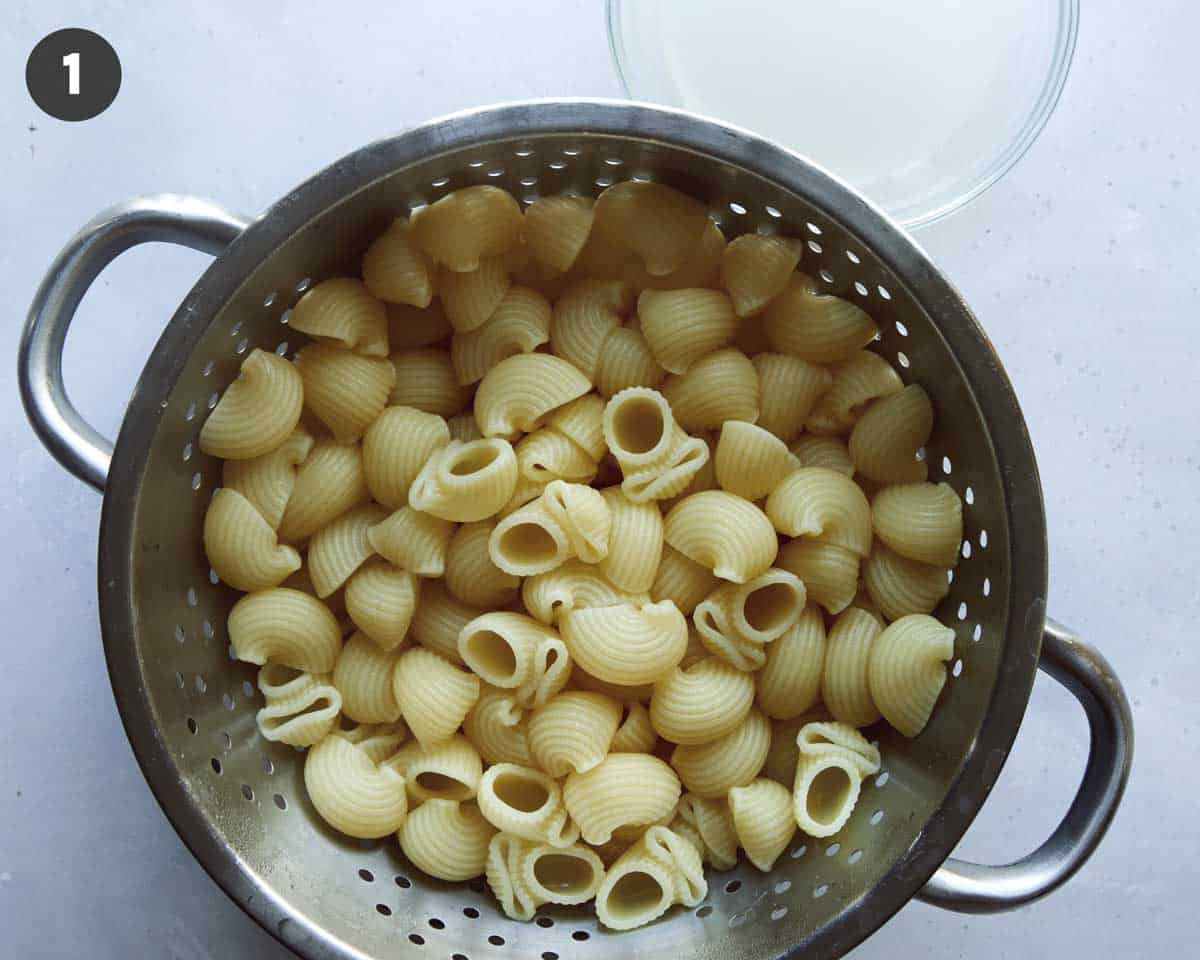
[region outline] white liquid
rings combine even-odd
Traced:
[[[624,0],[621,13],[634,95],[659,99],[744,126],[812,158],[896,214],[907,215],[994,159],[1015,136],[1044,80],[1046,49],[1052,44],[1054,4],[1041,0],[662,0]]]

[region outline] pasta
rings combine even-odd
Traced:
[[[374,727],[359,727],[351,731],[334,730],[308,752],[304,766],[304,781],[307,794],[321,818],[335,829],[349,836],[362,839],[376,839],[396,832],[404,823],[407,813],[407,800],[403,776],[380,761],[404,739],[401,733],[389,734]]]
[[[588,392],[591,385],[587,378],[571,364],[555,356],[537,353],[515,355],[499,362],[487,372],[479,385],[475,399],[475,417],[484,437],[509,437],[520,431],[531,432],[546,415]]]
[[[761,311],[771,299],[784,290],[801,258],[802,245],[794,239],[746,234],[733,240],[725,247],[721,262],[721,283],[729,296],[739,317],[748,317]]]
[[[746,851],[748,859],[760,871],[769,872],[796,832],[797,825],[793,810],[794,801],[792,791],[770,779],[761,778],[745,786],[730,789],[728,800],[740,844]]]
[[[599,393],[606,397],[611,397],[625,389],[637,386],[657,388],[662,382],[667,373],[655,359],[643,334],[638,330],[628,327],[617,327],[606,337],[600,350],[592,378]]]
[[[409,503],[416,510],[455,522],[472,522],[483,520],[496,514],[510,498],[516,487],[518,470],[515,454],[510,444],[502,439],[493,438],[465,443],[451,441],[426,463],[409,490]]]
[[[782,440],[761,427],[742,421],[731,420],[723,424],[717,446],[715,460],[715,474],[718,485],[724,490],[752,501],[765,497],[774,490],[787,475],[797,469],[799,465]]]
[[[815,282],[809,277],[798,273],[793,275],[787,287],[768,304],[764,316],[764,329],[773,348],[779,352],[791,354],[814,363],[829,363],[845,359],[868,344],[878,332],[877,326],[867,314],[854,304],[840,298],[818,292]]]
[[[403,653],[394,671],[393,690],[406,724],[423,747],[430,748],[452,737],[478,699],[481,681],[473,674],[464,672],[435,654],[425,649],[412,649]]]
[[[360,447],[318,440],[297,470],[294,484],[278,527],[279,539],[293,543],[301,542],[351,508],[368,500],[370,493],[366,483],[363,459]]]
[[[795,622],[768,648],[765,663],[756,678],[758,705],[766,715],[774,719],[789,719],[808,713],[820,698],[827,641],[824,623],[820,610],[810,603]]]
[[[385,651],[361,632],[356,632],[345,642],[333,672],[333,684],[341,695],[342,712],[350,719],[361,724],[382,723],[394,723],[400,719],[400,709],[394,695],[392,679],[400,655],[399,651]]]
[[[395,650],[402,644],[407,635],[419,598],[420,582],[414,574],[396,567],[381,558],[364,563],[346,582],[345,591],[346,610],[355,626],[383,650]]]
[[[450,442],[450,431],[442,417],[413,407],[393,406],[384,410],[367,429],[362,440],[363,471],[370,494],[378,502],[395,510],[407,505],[409,489],[423,467],[434,454]]]
[[[321,282],[306,291],[291,311],[289,322],[290,327],[313,338],[366,356],[383,357],[388,356],[388,328],[387,313],[383,303],[370,293],[361,281],[349,278],[334,278]]]
[[[664,541],[664,522],[658,507],[653,503],[634,503],[618,488],[611,487],[600,490],[610,509],[609,554],[599,562],[600,572],[616,587],[632,593],[647,592],[652,585],[659,565]]]
[[[545,417],[546,426],[570,440],[593,461],[599,461],[608,449],[603,434],[603,417],[606,404],[602,398],[592,394],[587,394],[556,409]]]
[[[492,561],[488,551],[488,542],[495,525],[491,520],[461,525],[451,539],[447,552],[445,570],[445,586],[453,596],[464,603],[483,608],[504,606],[515,597],[520,586],[520,579],[497,568]]]
[[[327,674],[333,670],[342,646],[342,632],[334,616],[320,600],[298,590],[284,587],[277,587],[244,595],[233,605],[228,618],[228,632],[234,654],[240,660],[262,666],[269,661],[316,675]]]
[[[724,797],[731,788],[747,784],[757,776],[765,761],[770,744],[771,724],[759,711],[752,709],[742,722],[730,732],[708,743],[677,746],[671,756],[671,764],[687,789],[698,796],[710,798]]]
[[[676,824],[682,824],[694,831],[695,844],[703,860],[718,870],[727,870],[733,868],[737,862],[738,839],[734,822],[729,806],[724,798],[704,798],[691,793],[685,793],[679,802],[676,818],[671,829],[678,831]]]
[[[567,654],[567,649],[554,631],[533,618],[512,612],[494,611],[477,617],[462,628],[458,641],[459,655],[473,672],[492,686],[513,690],[516,703],[523,707],[540,707],[565,686],[571,671],[571,659]]]
[[[459,384],[472,384],[481,380],[488,370],[502,360],[519,353],[531,352],[549,340],[551,313],[549,303],[540,293],[525,287],[510,287],[480,328],[455,334],[451,346],[451,361]]]
[[[429,307],[433,297],[433,272],[431,262],[413,243],[411,224],[405,219],[397,218],[391,227],[369,246],[362,259],[361,271],[366,288],[373,296],[385,301],[421,308]]]
[[[946,679],[945,662],[954,656],[954,631],[926,614],[911,614],[899,618],[880,633],[871,650],[868,671],[870,693],[883,717],[903,735],[910,738],[917,736],[925,728]]]
[[[633,305],[633,290],[624,281],[588,279],[579,282],[566,289],[554,306],[554,318],[549,340],[552,353],[571,363],[592,381],[596,370],[603,346],[611,333],[621,326],[623,316],[629,313]]]
[[[541,497],[544,508],[566,536],[571,553],[585,563],[594,564],[608,556],[612,521],[611,511],[608,503],[600,492],[588,486],[556,480],[549,483]]]
[[[468,272],[439,271],[437,278],[438,291],[446,316],[457,335],[473,332],[484,326],[492,316],[510,289],[511,280],[507,266],[501,257],[482,259],[476,269]]]
[[[821,838],[835,834],[844,826],[857,802],[863,778],[879,771],[879,755],[854,729],[838,724],[809,724],[802,728],[798,737],[799,754],[797,760],[793,793],[793,812],[800,829],[811,836]]]
[[[386,518],[388,512],[376,505],[368,504],[353,509],[319,530],[311,539],[306,556],[306,566],[318,597],[324,598],[343,585],[356,570],[374,553],[367,536],[368,529]]]
[[[839,614],[850,605],[857,593],[860,562],[858,555],[845,547],[806,538],[790,541],[781,547],[776,562],[777,566],[794,574],[805,583],[809,600],[820,604],[830,614]]]
[[[772,724],[772,741],[761,775],[777,782],[789,789],[793,787],[798,756],[796,739],[800,728],[814,716],[814,714],[807,714],[788,720],[775,720]],[[826,714],[822,719],[828,719]]]
[[[771,492],[766,505],[766,514],[779,532],[790,537],[805,536],[848,549],[863,558],[869,553],[872,540],[872,521],[870,505],[858,485],[841,473],[818,467],[807,467],[792,472]]]
[[[917,452],[929,440],[933,425],[933,408],[927,394],[919,385],[913,384],[899,392],[873,403],[856,423],[850,437],[848,449],[857,470],[865,477],[879,483],[908,483],[924,481],[928,473],[925,461],[917,459]]]
[[[524,711],[517,705],[511,691],[503,690],[485,685],[475,705],[463,723],[463,731],[487,763],[507,763],[529,766],[533,765],[527,738],[527,718]]]
[[[651,723],[648,710],[643,704],[636,702],[622,704],[623,717],[612,739],[609,749],[610,753],[648,753],[655,747],[658,737]]]
[[[254,348],[242,363],[239,378],[229,385],[200,430],[199,443],[201,450],[209,455],[229,460],[246,460],[267,454],[282,444],[297,426],[306,396],[306,388],[297,366],[268,351]]]
[[[487,862],[488,883],[506,915],[514,919],[531,920],[538,906],[547,903],[571,905],[585,902],[595,896],[605,874],[604,864],[594,851],[578,843],[562,849],[545,844],[533,843],[511,835],[499,834],[490,843]]]
[[[222,487],[239,493],[249,502],[273,530],[278,529],[295,485],[297,468],[309,455],[313,448],[314,440],[311,434],[300,425],[274,450],[249,460],[225,460],[222,471]]]
[[[794,575],[782,569],[770,569],[742,584],[725,583],[720,586],[696,607],[693,617],[701,641],[709,651],[738,669],[749,672],[757,670],[767,661],[766,645],[783,635],[799,618],[807,599],[803,582]]]
[[[458,638],[463,627],[485,611],[460,602],[450,594],[442,581],[430,581],[423,585],[419,602],[410,627],[411,636],[423,647],[453,664],[462,664],[458,651]]]
[[[753,363],[737,349],[729,348],[714,351],[698,359],[684,375],[667,377],[661,391],[668,401],[679,424],[687,431],[716,430],[727,420],[742,420],[753,423],[758,417],[760,386],[757,372]]]
[[[593,692],[602,693],[624,704],[635,703],[649,703],[654,688],[654,684],[621,685],[598,679],[576,665],[571,677],[570,684],[571,688]]]
[[[752,363],[757,374],[759,414],[756,422],[762,428],[774,434],[786,443],[792,442],[801,432],[812,411],[822,403],[830,388],[833,379],[828,370],[795,356],[779,353],[763,352],[753,357]]]
[[[596,910],[599,921],[612,930],[628,930],[648,923],[662,915],[671,906],[677,903],[690,907],[698,905],[707,894],[708,889],[698,852],[692,844],[664,826],[653,826],[610,867],[596,894]]]
[[[563,480],[579,483],[587,483],[595,476],[597,468],[595,461],[573,441],[556,430],[547,427],[537,429],[520,440],[514,448],[520,474],[523,479],[543,485],[555,480]]]
[[[450,337],[453,329],[439,301],[435,300],[424,309],[395,303],[386,304],[389,328],[389,345],[391,350],[398,351],[429,346]]]
[[[644,594],[633,594],[613,586],[593,565],[577,560],[570,560],[549,572],[525,578],[521,586],[522,601],[528,613],[547,625],[553,625],[565,614],[575,609],[631,603],[638,607],[648,602],[650,597]]]
[[[862,568],[864,585],[871,599],[879,607],[880,613],[890,621],[898,620],[907,614],[930,614],[950,590],[946,569],[904,558],[877,541]]]
[[[672,507],[664,522],[664,541],[691,560],[711,570],[719,578],[737,583],[744,583],[768,569],[775,559],[778,549],[778,541],[770,520],[758,507],[739,497],[723,491],[704,491],[689,496]]]
[[[637,310],[642,333],[656,362],[672,374],[684,374],[702,357],[731,343],[737,331],[738,322],[729,298],[721,291],[693,288],[667,291],[646,290],[638,297]]]
[[[882,624],[874,615],[857,607],[849,607],[837,617],[828,633],[825,659],[822,678],[822,697],[830,713],[838,720],[852,727],[865,727],[877,721],[881,715],[871,695],[868,678],[868,668],[873,647],[882,630]]]
[[[554,779],[535,769],[510,763],[496,763],[486,770],[479,784],[478,805],[485,818],[502,833],[561,849],[573,846],[579,838],[579,828],[569,815],[564,798],[564,791]]]
[[[388,765],[403,774],[410,802],[414,806],[435,799],[455,801],[466,801],[476,796],[483,771],[481,757],[475,746],[463,735],[455,735],[449,739],[428,749],[415,740],[405,744],[388,761]]]
[[[291,547],[279,543],[275,532],[250,501],[232,489],[222,488],[215,493],[205,514],[203,532],[204,547],[212,568],[222,581],[239,590],[252,591],[277,586],[301,566],[300,555]]]
[[[822,467],[834,470],[848,477],[854,477],[855,467],[845,443],[837,438],[806,434],[797,439],[791,446],[790,450],[803,467]]]
[[[680,780],[666,763],[654,756],[636,753],[611,753],[601,763],[584,773],[570,773],[566,779],[562,792],[566,808],[585,842],[595,845],[608,842],[619,828],[644,826],[664,822],[673,814],[681,792]]]
[[[561,273],[567,271],[574,265],[590,234],[593,222],[593,200],[589,198],[559,196],[538,198],[526,209],[524,217],[525,238],[534,259],[554,271]]]
[[[627,686],[656,682],[680,662],[687,645],[687,623],[671,601],[644,604],[640,609],[629,603],[570,611],[559,619],[562,637],[573,660],[591,675],[607,682]]]
[[[466,443],[483,438],[475,421],[473,412],[464,412],[447,419],[446,423],[451,439]]]
[[[653,275],[647,272],[643,265],[635,261],[624,265],[621,275],[639,291],[649,288],[662,290],[704,287],[715,289],[720,288],[720,272],[722,255],[726,245],[725,237],[715,222],[707,219],[697,245],[678,268],[666,274]]]
[[[671,600],[684,616],[690,616],[698,603],[715,590],[720,581],[708,568],[690,559],[671,546],[664,546],[660,563],[650,590],[650,597],[655,601]]]
[[[621,721],[622,709],[618,702],[601,694],[582,691],[571,691],[557,694],[531,714],[528,725],[528,741],[530,752],[537,766],[554,778],[561,778],[572,772],[583,773],[596,767],[608,754],[610,745]]]
[[[256,722],[259,732],[265,739],[301,747],[310,746],[320,741],[332,728],[342,707],[342,697],[336,686],[330,684],[329,678],[296,671],[278,664],[268,663],[259,671],[257,684],[267,704],[256,713]]]
[[[399,832],[399,843],[406,857],[416,866],[431,876],[448,881],[463,881],[484,873],[490,842],[497,832],[473,803],[463,803],[448,799],[431,799],[410,812]]]
[[[697,247],[708,221],[703,205],[691,197],[662,184],[630,180],[615,184],[602,192],[595,202],[593,232],[619,250],[631,252],[641,260],[650,275],[657,276],[668,274],[682,266]]]
[[[908,559],[945,568],[952,567],[957,563],[959,548],[962,541],[962,505],[956,492],[947,484],[918,483],[885,487],[875,497],[871,505],[871,517],[876,535],[881,542],[896,553]]]
[[[389,396],[397,382],[397,372],[388,358],[362,356],[324,343],[315,343],[305,347],[297,354],[294,366],[300,375],[303,385],[304,406],[329,429],[338,443],[347,443],[358,440],[387,404]]]
[[[751,710],[755,692],[753,677],[716,658],[709,657],[686,668],[677,668],[655,684],[649,710],[650,720],[656,732],[667,740],[680,745],[698,745],[714,741],[731,732],[743,722]]]
[[[616,395],[606,405],[603,424],[605,440],[610,452],[620,466],[624,476],[622,491],[633,503],[672,497],[681,492],[709,458],[708,446],[701,440],[689,437],[675,424],[669,405],[662,395],[648,388],[631,387]]]
[[[367,530],[368,542],[372,549],[395,566],[421,577],[441,577],[444,573],[450,542],[455,530],[455,523],[416,510],[409,506],[404,506]]]
[[[500,256],[519,244],[523,222],[520,207],[508,192],[497,187],[483,185],[456,189],[431,205],[414,212],[411,218],[413,244],[431,258],[453,271],[466,272],[477,269],[482,258]]]
[[[572,553],[567,533],[548,509],[543,497],[538,498],[518,508],[500,520],[491,533],[488,546],[490,558],[497,568],[516,577],[533,576],[554,570],[569,559]]]
[[[390,389],[387,402],[393,406],[409,407],[442,417],[449,417],[461,411],[470,400],[470,388],[459,383],[449,356],[442,350],[427,348],[415,348],[392,353],[391,361],[395,374],[394,384]]]
[[[862,349],[836,365],[829,388],[821,397],[813,408],[805,426],[816,434],[842,434],[850,431],[868,405],[874,401],[900,392],[904,385],[895,369],[881,355]]]

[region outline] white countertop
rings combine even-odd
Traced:
[[[0,106],[0,147],[5,181],[0,200],[0,284],[8,303],[0,348],[0,438],[10,466],[0,483],[0,539],[6,548],[0,587],[9,632],[0,652],[0,924],[7,956],[20,957],[286,958],[289,954],[236,908],[194,862],[156,806],[127,745],[110,695],[98,634],[94,570],[100,498],[58,468],[29,431],[17,401],[13,363],[20,324],[39,278],[65,239],[100,208],[134,194],[166,190],[206,195],[246,212],[259,210],[313,171],[365,142],[451,109],[531,95],[620,95],[607,52],[600,0],[412,3],[267,4],[221,0],[204,4],[9,0],[0,16],[0,59],[16,66],[43,35],[61,26],[92,26],[112,41],[124,63],[124,86],[113,108],[96,120],[69,126],[39,113],[10,69]],[[913,903],[854,955],[859,958],[1149,957],[1193,940],[1200,831],[1196,819],[1200,592],[1194,549],[1200,540],[1200,347],[1195,339],[1200,305],[1200,118],[1196,117],[1198,9],[1184,0],[1146,4],[1096,0],[1086,4],[1075,65],[1059,109],[1033,150],[1002,182],[967,210],[919,236],[978,312],[1015,383],[1038,452],[1050,528],[1050,612],[1099,645],[1117,669],[1133,703],[1140,737],[1126,801],[1099,853],[1071,883],[1046,900],[1008,916],[967,918]],[[177,248],[141,247],[109,269],[83,305],[68,345],[65,373],[73,398],[104,432],[115,435],[125,399],[158,332],[207,260]],[[1069,696],[1042,676],[1004,775],[958,853],[996,862],[1017,857],[1041,841],[1065,810],[1085,761],[1087,724]]]

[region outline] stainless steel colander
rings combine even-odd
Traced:
[[[913,896],[956,910],[986,912],[1015,907],[1051,891],[1079,868],[1100,841],[1121,798],[1133,753],[1131,716],[1121,686],[1100,654],[1045,617],[1046,545],[1040,483],[1021,412],[1000,362],[960,296],[909,237],[851,189],[794,154],[749,133],[682,112],[619,101],[522,102],[458,114],[363,148],[322,171],[252,222],[195,199],[164,194],[130,202],[103,213],[73,238],[50,269],[32,305],[20,348],[20,385],[30,420],[49,449],[67,469],[104,493],[99,554],[100,615],[112,687],[129,739],[159,803],[195,856],[235,901],[275,936],[307,958],[603,958],[839,956],[864,939]],[[199,427],[251,347],[290,352],[302,340],[287,327],[288,310],[310,282],[356,268],[364,246],[396,216],[465,184],[496,183],[524,200],[569,189],[590,193],[627,177],[660,179],[703,199],[728,236],[755,230],[803,237],[805,269],[874,315],[883,333],[877,348],[932,396],[939,418],[928,452],[932,478],[949,482],[964,499],[965,539],[949,595],[937,613],[958,633],[952,675],[928,728],[913,742],[880,729],[885,771],[866,786],[850,824],[830,841],[797,839],[769,876],[747,866],[712,875],[705,903],[631,933],[608,934],[581,908],[544,908],[533,925],[503,917],[482,884],[453,885],[427,879],[407,864],[393,842],[359,843],[336,836],[319,822],[303,793],[300,754],[257,735],[253,668],[230,659],[224,621],[235,595],[212,577],[201,543],[202,518],[221,471],[196,445]],[[148,241],[170,241],[217,256],[171,319],[134,390],[115,449],[79,416],[62,388],[61,354],[69,322],[88,285],[122,250]],[[1005,867],[946,860],[994,785],[1016,733],[1039,665],[1071,690],[1088,714],[1092,747],[1078,795],[1053,836],[1033,854]]]

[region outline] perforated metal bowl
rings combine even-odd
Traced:
[[[32,305],[20,348],[20,382],[27,411],[42,440],[66,468],[104,493],[99,556],[100,613],[112,687],[132,746],[159,803],[193,853],[236,902],[278,938],[308,958],[640,957],[821,958],[842,955],[915,895],[960,911],[991,911],[1023,904],[1055,888],[1081,866],[1101,838],[1120,800],[1132,756],[1132,719],[1119,683],[1100,654],[1045,618],[1046,544],[1039,478],[1021,413],[999,361],[962,299],[915,244],[866,200],[799,157],[741,130],[677,111],[621,102],[540,100],[461,113],[362,148],[306,182],[253,222],[206,202],[177,196],[147,197],[110,210],[82,229],[53,264]],[[583,908],[544,908],[528,926],[505,919],[481,884],[450,885],[425,878],[405,862],[394,842],[360,843],[337,837],[318,821],[301,788],[301,755],[257,735],[253,668],[230,660],[224,620],[235,594],[212,578],[201,543],[202,517],[221,470],[195,443],[200,425],[252,346],[288,352],[299,344],[286,322],[288,309],[311,281],[356,268],[365,245],[394,217],[462,185],[491,182],[526,200],[567,189],[591,193],[629,176],[663,180],[703,199],[728,236],[757,229],[805,238],[804,266],[830,290],[865,307],[884,331],[877,349],[928,390],[938,411],[938,430],[928,446],[932,477],[950,483],[964,499],[965,541],[949,595],[938,612],[958,633],[952,674],[928,729],[913,742],[879,729],[886,771],[867,785],[850,824],[831,841],[797,840],[769,876],[747,866],[712,875],[705,903],[628,934],[605,933]],[[71,407],[61,380],[61,351],[70,319],[88,285],[113,258],[130,246],[155,239],[184,244],[217,255],[170,322],[137,383],[114,451]],[[996,780],[1014,738],[1039,664],[1072,690],[1088,714],[1092,740],[1087,770],[1071,810],[1046,845],[1013,865],[992,868],[946,859]]]

